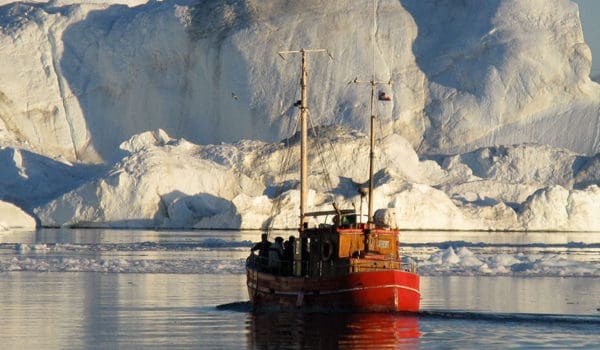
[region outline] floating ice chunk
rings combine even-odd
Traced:
[[[20,208],[13,204],[5,202],[0,200],[0,231],[19,230],[30,230],[36,228],[36,224],[35,219],[26,213]]]

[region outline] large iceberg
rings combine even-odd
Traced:
[[[121,145],[122,149],[130,153],[103,175],[35,209],[35,213],[45,226],[123,227],[255,229],[259,228],[292,229],[297,227],[299,193],[297,183],[298,162],[292,159],[298,154],[297,136],[278,143],[244,140],[233,144],[209,145],[204,146],[192,144],[184,139],[173,140],[162,129],[137,135]],[[599,157],[577,156],[569,151],[542,146],[491,147],[456,156],[449,156],[433,160],[420,160],[408,141],[399,135],[390,135],[383,140],[377,159],[374,203],[376,207],[390,208],[399,227],[409,229],[520,230],[567,231],[596,231],[600,229],[600,192],[598,171],[591,174],[585,170],[598,167]],[[319,151],[310,157],[313,165],[309,178],[312,188],[309,194],[309,206],[316,210],[331,210],[334,202],[342,208],[360,208],[365,205],[359,190],[367,185],[366,159],[368,154],[368,137],[358,132],[338,127],[318,129],[319,137],[312,140],[310,148]]]
[[[17,205],[43,225],[227,228],[293,227],[297,226],[295,163],[282,170],[285,145],[296,142],[289,125],[298,95],[299,58],[288,54],[283,61],[277,51],[324,47],[333,55],[311,54],[309,59],[310,87],[309,102],[315,130],[321,130],[328,142],[313,141],[323,147],[313,164],[337,162],[326,175],[316,172],[312,175],[311,207],[330,209],[331,201],[347,206],[362,205],[357,190],[366,180],[367,142],[363,133],[368,125],[370,88],[349,81],[373,79],[390,83],[378,86],[392,101],[377,103],[378,131],[383,138],[377,175],[376,206],[394,209],[398,224],[403,228],[434,229],[541,230],[600,230],[598,201],[600,136],[600,85],[590,80],[591,54],[584,40],[576,4],[562,0],[426,1],[410,0],[304,1],[296,3],[276,0],[190,0],[91,2],[68,0],[16,2],[1,0],[0,5],[0,157],[0,199]]]
[[[281,117],[299,96],[297,59],[280,60],[277,51],[304,48],[327,48],[334,58],[316,54],[310,58],[310,73],[314,88],[310,91],[311,110],[317,124],[342,123],[358,130],[368,125],[368,87],[346,84],[356,78],[390,81],[390,85],[381,86],[393,99],[378,110],[384,132],[401,134],[421,153],[457,153],[492,145],[532,142],[566,148],[585,155],[600,152],[600,86],[590,80],[591,53],[584,39],[576,5],[569,1],[455,1],[379,0],[375,2],[375,35],[372,43],[373,19],[372,0],[346,1],[307,0],[297,4],[275,0],[245,0],[207,1],[173,0],[119,4],[98,2],[54,1],[46,3],[16,2],[0,6],[0,77],[0,143],[7,146],[25,143],[41,154],[91,162],[114,159],[119,144],[135,134],[160,128],[198,144],[234,142],[243,138],[276,141],[284,137],[285,122]]]

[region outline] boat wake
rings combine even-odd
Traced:
[[[457,320],[467,320],[508,323],[525,323],[532,324],[536,323],[562,325],[579,325],[600,326],[600,315],[574,315],[552,314],[526,313],[501,313],[453,310],[422,310],[416,313],[402,312],[385,313],[390,317],[415,317],[423,321],[432,319]],[[237,301],[216,306],[216,310],[246,313],[252,313],[252,304],[248,301]],[[332,313],[344,315],[351,314],[363,315],[368,314],[376,315],[379,313],[332,312],[318,312],[309,314],[320,314],[331,315]],[[260,313],[282,314],[278,311]],[[285,314],[294,314],[294,312],[285,312]]]
[[[444,319],[471,320],[495,322],[533,323],[554,324],[568,324],[573,325],[577,324],[596,325],[600,325],[600,315],[574,315],[525,313],[503,313],[481,312],[470,311],[448,310],[421,310],[418,314],[419,318],[424,319],[431,319],[435,318]]]
[[[250,302],[251,301],[237,301],[239,302],[234,302],[218,305],[216,307],[217,310],[227,311],[240,312],[247,313],[252,311],[252,306]]]

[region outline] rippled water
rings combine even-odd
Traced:
[[[252,314],[248,305],[243,264],[249,245],[260,234],[251,232],[175,232],[100,230],[43,230],[31,233],[0,233],[0,335],[3,349],[126,348],[279,349],[392,348],[432,348],[598,348],[600,323],[600,278],[575,276],[497,276],[457,274],[442,269],[422,277],[422,312],[415,315],[393,314]],[[542,257],[549,254],[568,255],[573,260],[594,266],[599,258],[593,236],[587,243],[557,242],[533,238],[516,247],[509,242],[498,242],[474,247],[473,242],[482,242],[481,236],[475,239],[472,233],[456,233],[452,246],[465,246],[479,254],[519,254],[516,250],[531,252]],[[422,258],[447,248],[444,237],[437,243],[418,243],[418,233],[406,239],[411,242],[406,248]]]

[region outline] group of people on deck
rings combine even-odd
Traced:
[[[292,269],[294,257],[294,247],[295,236],[290,236],[288,240],[284,242],[284,240],[281,236],[276,237],[273,243],[268,240],[268,235],[264,232],[261,236],[261,242],[256,243],[251,249],[252,254],[253,253],[258,250],[259,261],[261,268],[266,268],[272,273],[288,275],[292,273]]]

